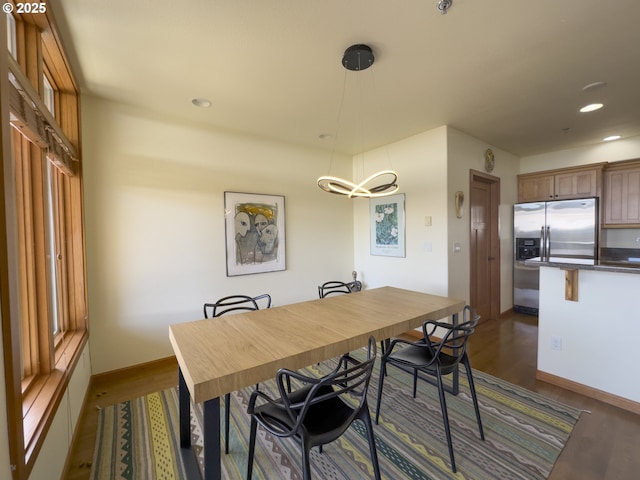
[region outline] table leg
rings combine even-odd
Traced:
[[[190,395],[180,367],[179,369],[179,382],[178,386],[179,394],[179,419],[180,441],[180,446],[183,448],[187,448],[191,446],[190,419]]]
[[[204,402],[203,437],[204,475],[205,480],[221,480],[221,454],[220,431],[220,399],[217,397]],[[183,375],[181,369],[179,369],[179,380],[178,384],[179,396],[179,413],[180,447],[190,450],[191,444],[190,419],[190,395]],[[197,470],[197,463],[192,463],[196,460],[193,452],[186,452],[182,456],[184,461],[189,464],[184,466],[189,471]]]
[[[221,453],[220,430],[220,398],[218,397],[204,402],[204,424],[203,428],[204,442],[203,440],[204,447],[203,451],[204,459],[204,476],[205,480],[217,480],[221,479]]]

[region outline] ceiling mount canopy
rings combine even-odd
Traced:
[[[359,71],[367,69],[374,63],[375,59],[372,49],[368,45],[360,44],[350,46],[350,47],[345,50],[342,61],[342,65],[348,70],[355,71]]]
[[[373,174],[361,181],[357,183],[337,177],[331,176],[322,176],[318,178],[317,183],[320,188],[325,191],[331,193],[345,195],[350,198],[357,197],[371,198],[389,195],[396,193],[399,189],[397,182],[397,173],[392,170],[385,170]],[[360,44],[349,46],[345,51],[342,60],[342,65],[346,70],[355,71],[360,71],[365,70],[372,66],[375,60],[375,57],[372,50],[368,45]],[[364,163],[364,151],[362,157]]]

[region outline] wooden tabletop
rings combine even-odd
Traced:
[[[439,320],[462,310],[464,301],[391,287],[382,287],[344,295],[340,295],[256,311],[171,325],[169,334],[171,343],[193,401],[199,403],[274,377],[279,368],[299,369],[315,363],[365,346],[371,334],[379,341],[420,326],[426,319]]]

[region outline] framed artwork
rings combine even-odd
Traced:
[[[285,209],[284,196],[230,192],[224,192],[225,229],[227,276],[234,276],[286,270],[285,255]]]
[[[389,256],[398,257],[405,257],[405,194],[396,194],[387,196],[374,198],[370,198],[370,233],[371,255]]]

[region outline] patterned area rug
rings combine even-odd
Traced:
[[[385,383],[379,425],[373,425],[383,479],[547,479],[579,416],[580,411],[475,370],[474,375],[486,440],[480,440],[464,371],[460,374],[460,395],[446,395],[458,473],[451,472],[437,389],[420,380],[416,400],[411,397],[411,376],[390,367]],[[95,480],[116,479],[186,479],[179,446],[177,389],[173,388],[104,408],[100,414],[91,478]],[[325,446],[322,454],[314,448],[311,457],[313,479],[350,480],[373,477],[364,425],[357,421],[339,441]],[[279,440],[259,428],[253,479],[301,479],[299,446],[290,440]],[[223,456],[222,478],[241,479],[246,477],[247,446],[249,433],[249,419],[245,409],[253,387],[232,393],[230,453]],[[202,469],[202,407],[192,408],[192,439]],[[332,360],[305,369],[307,374],[321,376],[332,369]],[[378,376],[377,368],[369,389],[369,404],[374,416]],[[261,390],[275,392],[275,383],[271,381],[261,383]]]

